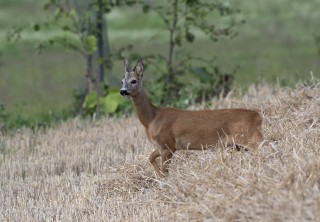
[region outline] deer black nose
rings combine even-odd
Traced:
[[[128,94],[127,90],[122,90],[121,88],[120,93],[122,96],[128,95]]]

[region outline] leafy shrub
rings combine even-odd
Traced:
[[[118,88],[110,87],[107,85],[102,86],[102,95],[98,96],[98,94],[96,91],[92,91],[85,95],[79,92],[74,94],[75,102],[75,110],[81,110],[80,114],[82,117],[93,116],[98,114],[114,116],[118,116],[127,113],[131,110],[129,100],[124,100],[121,96]],[[80,101],[83,99],[83,102]]]
[[[174,86],[174,93],[172,97],[168,98],[167,95],[168,86],[164,74],[154,81],[151,81],[147,84],[153,87],[147,87],[148,94],[151,100],[156,104],[163,106],[169,105],[178,108],[186,108],[195,103],[199,103],[210,100],[213,96],[226,96],[230,92],[233,82],[236,70],[232,73],[225,73],[211,62],[206,62],[202,64],[200,62],[196,65],[187,65],[183,67],[176,72],[173,84]]]
[[[51,126],[59,122],[64,121],[73,116],[72,112],[67,110],[54,112],[42,112],[34,116],[26,115],[22,112],[17,111],[15,112],[10,112],[6,110],[5,105],[1,104],[0,105],[0,131],[8,131],[22,128],[26,127],[27,128],[31,128],[35,130],[39,129],[43,129]]]

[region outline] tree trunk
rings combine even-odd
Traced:
[[[168,88],[167,93],[167,100],[170,102],[172,95],[174,89],[172,88],[172,84],[174,76],[173,60],[173,56],[176,44],[174,37],[176,37],[174,35],[176,31],[178,19],[178,1],[180,0],[174,0],[173,5],[173,16],[172,25],[169,31],[170,32],[169,49],[169,53],[167,63],[168,72],[167,81]]]
[[[86,72],[85,76],[86,82],[86,86],[85,91],[81,99],[80,105],[81,104],[80,110],[80,114],[82,115],[84,110],[83,111],[83,106],[85,99],[87,95],[93,88],[93,77],[92,73],[93,63],[93,56],[92,54],[88,54],[85,56],[86,62]]]
[[[103,34],[104,42],[104,64],[106,67],[106,71],[110,77],[112,73],[112,65],[110,55],[110,47],[108,35],[108,23],[106,17],[104,17],[103,22],[104,30]],[[107,79],[106,77],[105,79]]]
[[[97,35],[97,39],[98,53],[97,51],[98,57],[98,74],[97,83],[98,81],[100,86],[103,81],[104,81],[104,77],[105,73],[103,59],[104,61],[104,40],[103,35],[104,31],[103,14],[104,16],[103,9],[103,4],[102,0],[98,0],[98,9],[96,19]]]

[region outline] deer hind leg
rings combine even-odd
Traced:
[[[168,168],[171,161],[171,159],[173,155],[174,151],[168,150],[170,149],[166,149],[162,151],[161,156],[162,164],[161,169],[162,175],[166,176],[165,175],[167,172],[168,174]]]
[[[251,150],[255,148],[256,148],[256,143],[254,142],[250,142],[252,141],[247,139],[247,138],[244,138],[240,139],[237,140],[236,138],[233,142],[233,143],[237,151],[245,150],[246,151]]]
[[[258,129],[253,132],[252,131],[252,135],[248,140],[248,147],[253,148],[258,148],[258,146],[262,143],[263,139],[263,136],[260,130]]]
[[[264,138],[263,139],[263,135],[260,130],[259,128],[254,134],[253,138],[256,144],[259,145],[263,142]]]
[[[248,145],[247,139],[245,135],[246,134],[237,134],[235,135],[231,135],[226,137],[223,142],[224,144],[234,148],[238,151],[239,151],[244,148],[245,149],[247,149]]]
[[[158,165],[156,162],[156,158],[160,156],[161,156],[160,151],[158,148],[157,150],[153,151],[149,157],[149,160],[151,164],[152,164],[155,169],[157,174],[161,177],[164,175],[162,174]]]
[[[235,142],[236,145],[242,147],[246,150],[250,149],[254,149],[258,148],[258,147],[263,140],[263,136],[261,132],[259,130],[255,130],[257,131],[252,132],[248,135],[245,136],[241,138],[241,137],[236,138],[234,142]],[[237,150],[240,150],[238,146]]]

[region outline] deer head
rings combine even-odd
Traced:
[[[124,66],[125,76],[122,80],[122,87],[119,93],[123,96],[130,96],[132,97],[138,94],[142,88],[142,80],[144,69],[144,65],[142,61],[143,60],[139,60],[133,70],[131,70],[131,66],[129,60],[125,58],[124,62]]]

